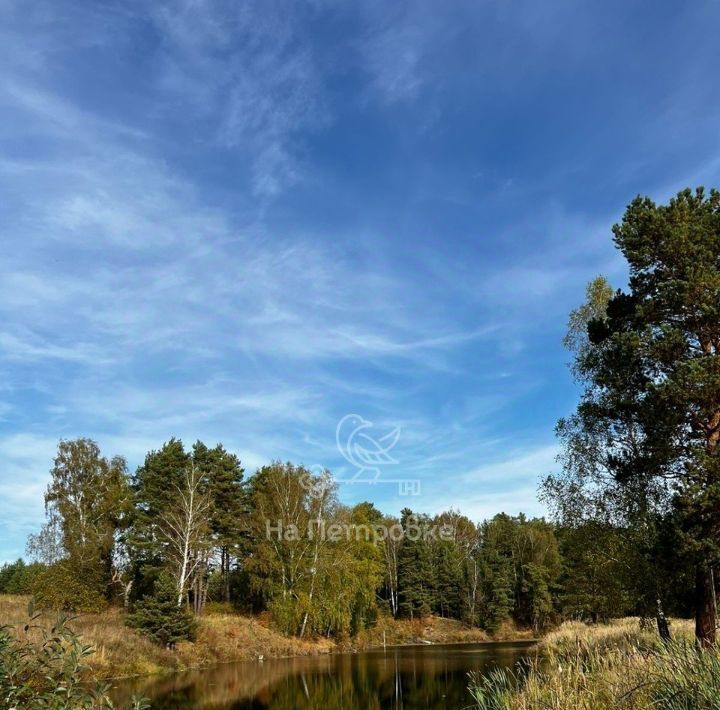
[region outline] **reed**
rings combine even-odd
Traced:
[[[530,660],[527,667],[509,671],[498,670],[489,675],[471,674],[470,691],[479,710],[527,710],[539,708],[550,710],[605,710],[609,708],[640,710],[659,708],[670,710],[708,710],[720,707],[720,650],[701,651],[694,645],[692,622],[677,619],[672,623],[673,639],[666,648],[652,629],[642,629],[638,619],[622,619],[607,625],[591,626],[579,623],[566,623],[539,643],[537,656]]]

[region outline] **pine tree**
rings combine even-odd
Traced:
[[[440,540],[435,547],[434,556],[434,567],[436,571],[436,586],[437,590],[435,611],[442,617],[461,618],[462,614],[462,606],[463,590],[465,582],[463,572],[462,561],[459,550],[452,540]]]
[[[683,190],[665,206],[638,196],[627,208],[621,223],[613,226],[614,242],[627,261],[629,274],[628,289],[618,290],[587,325],[587,347],[577,349],[574,371],[585,386],[575,416],[558,424],[565,443],[565,490],[589,490],[604,506],[609,502],[626,524],[643,525],[650,515],[674,507],[684,536],[684,551],[696,566],[695,594],[696,636],[702,647],[716,644],[716,595],[714,570],[720,562],[720,323],[720,191]]]
[[[138,468],[133,480],[137,509],[138,507],[136,526],[145,533],[151,535],[153,521],[171,506],[177,495],[177,491],[182,487],[184,473],[191,456],[185,451],[182,441],[173,437],[158,450],[149,452],[146,456],[143,465]]]
[[[162,572],[155,581],[153,592],[136,603],[134,612],[128,616],[127,621],[128,625],[139,630],[154,641],[167,647],[173,647],[178,640],[194,639],[195,625],[194,617],[187,610],[184,605],[179,607],[177,603],[177,588],[175,580],[168,573]]]
[[[223,598],[226,602],[230,602],[230,580],[232,559],[237,556],[247,539],[247,518],[248,508],[247,495],[242,484],[244,471],[237,456],[226,451],[221,443],[211,449],[198,440],[193,447],[192,459],[202,473],[211,499],[210,528],[217,545],[220,549],[220,571],[222,579]]]
[[[401,523],[404,533],[403,541],[398,554],[398,588],[399,610],[402,615],[410,618],[426,616],[431,613],[436,601],[435,577],[431,548],[425,536],[429,523],[425,516],[417,516],[409,509],[404,509],[401,513]]]
[[[488,630],[493,631],[497,630],[503,622],[507,620],[511,615],[513,604],[512,568],[511,561],[498,555],[491,561],[489,566],[487,604],[487,620],[485,625]]]
[[[515,604],[516,576],[513,555],[513,542],[516,535],[516,520],[505,514],[500,514],[482,524],[482,555],[484,571],[484,594],[485,600],[484,627],[493,632],[512,615]]]

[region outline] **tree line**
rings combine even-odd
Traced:
[[[372,624],[380,613],[409,618],[436,614],[493,630],[508,619],[538,628],[548,623],[557,609],[554,598],[562,567],[555,528],[545,520],[501,515],[479,524],[452,510],[433,517],[404,509],[399,517],[387,516],[367,501],[351,507],[340,503],[331,476],[289,463],[273,462],[246,478],[240,459],[220,445],[211,448],[199,441],[188,449],[176,438],[151,453],[131,476],[122,457],[106,458],[91,439],[60,440],[45,498],[47,517],[41,532],[29,538],[28,551],[37,562],[5,565],[0,572],[0,592],[35,591],[48,605],[92,611],[114,602],[136,613],[160,594],[177,608],[201,615],[209,603],[226,603],[249,613],[269,612],[276,626],[289,634],[344,637]]]
[[[398,517],[385,515],[368,501],[351,507],[341,504],[328,472],[318,474],[291,463],[273,462],[246,478],[240,459],[220,445],[211,448],[198,441],[189,450],[176,438],[151,453],[131,476],[122,457],[105,458],[94,440],[60,440],[45,498],[47,518],[42,530],[27,543],[35,563],[16,562],[0,568],[0,592],[34,592],[45,605],[76,610],[98,610],[109,604],[124,605],[139,627],[164,644],[192,635],[193,618],[204,614],[208,604],[224,603],[246,613],[268,612],[277,628],[289,634],[346,638],[373,624],[380,613],[399,618],[418,618],[434,614],[495,632],[506,622],[539,630],[563,618],[600,619],[632,613],[651,614],[656,599],[660,542],[650,550],[637,546],[633,528],[590,522],[564,525],[502,513],[478,524],[453,509],[431,517],[405,508]],[[669,612],[689,609],[683,593],[665,597]]]

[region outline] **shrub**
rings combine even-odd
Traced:
[[[66,559],[45,568],[36,575],[32,581],[31,590],[36,597],[40,605],[47,608],[73,612],[101,612],[107,605],[107,600],[98,590],[99,584],[95,583],[99,573],[92,569],[76,570]]]
[[[193,616],[183,607],[177,607],[177,589],[174,581],[171,576],[163,571],[155,581],[153,593],[136,603],[133,613],[128,616],[126,623],[136,629],[156,642],[165,646],[173,646],[177,641],[186,639],[193,640],[196,626]]]
[[[301,624],[305,608],[304,599],[284,598],[276,598],[269,603],[268,608],[275,628],[285,634],[296,634]]]
[[[54,626],[49,630],[34,622],[41,616],[34,611],[34,602],[28,605],[29,623],[25,625],[23,633],[18,639],[10,633],[10,627],[0,627],[0,705],[9,708],[67,709],[74,708],[112,708],[107,693],[108,687],[96,684],[91,688],[88,668],[84,663],[85,659],[93,653],[92,647],[82,644],[81,640],[68,625],[71,619],[61,614]],[[30,634],[40,634],[40,640],[35,644],[30,638]]]
[[[3,564],[0,568],[0,593],[12,593],[7,589],[13,579],[18,573],[22,574],[24,571],[25,564],[22,559],[18,559],[16,562]]]

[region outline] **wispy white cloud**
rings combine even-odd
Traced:
[[[44,340],[32,333],[25,333],[18,335],[0,331],[0,359],[24,361],[63,360],[73,362],[82,362],[99,364],[104,361],[99,351],[92,344],[74,342],[70,345],[59,344],[56,340],[52,341]],[[103,364],[108,364],[106,360]]]
[[[535,478],[552,467],[551,425],[574,400],[560,344],[566,314],[583,296],[584,284],[599,271],[621,285],[625,271],[609,240],[609,227],[635,191],[670,190],[678,175],[712,182],[718,171],[716,141],[693,154],[681,137],[696,134],[698,146],[710,135],[718,105],[691,65],[712,67],[718,43],[694,41],[668,80],[683,86],[678,102],[669,84],[660,105],[631,85],[641,63],[647,73],[637,86],[660,88],[662,57],[633,56],[633,78],[611,76],[598,111],[599,84],[580,85],[576,69],[618,66],[604,44],[590,42],[603,9],[560,1],[538,10],[468,2],[447,4],[418,0],[395,6],[369,0],[358,4],[184,0],[114,4],[7,0],[0,4],[0,226],[4,246],[0,267],[0,482],[4,492],[2,540],[18,554],[25,533],[42,518],[42,493],[57,437],[95,436],[107,454],[125,453],[134,465],[171,435],[225,442],[251,469],[273,457],[329,466],[342,474],[350,468],[335,448],[335,424],[345,413],[358,412],[385,428],[402,427],[397,451],[403,475],[421,477],[426,492],[419,501],[395,498],[378,489],[362,491],[393,511],[405,504],[465,508],[476,517],[504,509],[534,511]],[[680,12],[687,28],[705,19],[708,8]],[[633,46],[632,26],[621,21],[617,39]],[[682,154],[656,168],[671,145]],[[623,117],[623,128],[610,135],[614,112]],[[643,139],[631,136],[633,124],[644,126]]]
[[[195,118],[207,122],[216,141],[225,146],[240,150],[252,163],[252,192],[261,197],[271,197],[299,179],[300,168],[297,157],[296,145],[302,132],[315,130],[327,123],[329,117],[324,100],[321,72],[311,46],[303,37],[293,30],[292,21],[302,9],[292,5],[272,6],[265,3],[189,2],[182,0],[156,3],[153,13],[156,27],[161,34],[159,89],[164,90],[169,100],[167,106],[189,110]]]
[[[444,479],[442,491],[434,492],[431,500],[421,499],[417,510],[430,513],[451,508],[458,509],[476,521],[486,519],[499,512],[515,515],[523,513],[533,516],[547,515],[547,511],[537,498],[538,481],[556,467],[556,457],[559,450],[557,444],[543,444],[523,450],[507,449],[509,442],[503,442],[503,446],[486,454],[490,462],[464,472],[455,472]]]
[[[372,243],[349,252],[340,244],[318,246],[312,236],[269,236],[261,226],[243,227],[228,210],[208,207],[194,184],[145,151],[146,135],[105,120],[38,85],[41,79],[24,77],[23,89],[5,92],[2,104],[16,115],[15,137],[23,137],[28,127],[55,149],[41,159],[26,155],[0,161],[0,182],[11,188],[8,209],[2,217],[13,254],[0,265],[0,363],[13,369],[7,412],[29,395],[43,402],[43,407],[23,413],[26,432],[42,427],[43,436],[12,434],[0,442],[0,455],[5,459],[6,506],[13,509],[14,542],[40,524],[42,494],[57,438],[93,435],[108,454],[123,453],[134,463],[171,436],[222,442],[239,453],[249,471],[274,456],[341,467],[334,440],[336,420],[350,409],[377,410],[407,426],[409,451],[421,441],[426,422],[398,417],[393,384],[378,385],[361,369],[366,367],[392,378],[412,372],[447,371],[455,350],[494,336],[494,325],[467,325],[439,316],[421,287],[389,268]],[[271,131],[274,140],[285,141],[281,122]],[[16,511],[30,499],[36,502],[22,514]],[[358,370],[354,375],[342,371],[345,366]]]
[[[51,466],[56,441],[46,436],[27,433],[13,433],[4,435],[0,434],[0,562],[15,559],[23,554],[26,536],[36,531],[43,518],[44,510],[44,495],[47,482],[47,473]]]

